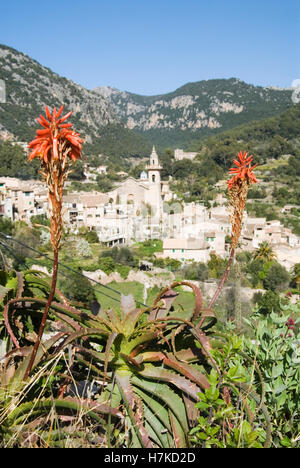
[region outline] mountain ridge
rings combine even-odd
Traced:
[[[111,152],[125,157],[138,154],[138,146],[142,145],[141,156],[148,150],[150,142],[160,147],[180,147],[186,149],[192,139],[206,137],[254,120],[262,119],[278,114],[293,105],[291,98],[292,90],[250,85],[237,78],[205,80],[187,83],[166,94],[147,96],[121,91],[111,87],[98,87],[90,90],[59,75],[22,52],[0,44],[0,78],[6,82],[7,102],[0,104],[0,133],[8,133],[23,141],[28,141],[33,137],[36,126],[35,119],[43,110],[46,103],[51,108],[65,103],[66,110],[73,110],[72,119],[75,127],[83,136],[90,151],[96,150],[100,152],[114,145],[114,141],[118,143],[115,149],[111,147]],[[119,140],[125,134],[129,150],[122,152]]]
[[[93,89],[99,94],[106,97],[110,102],[115,113],[126,127],[151,139],[156,143],[160,144],[164,142],[173,147],[181,143],[186,146],[188,139],[218,133],[244,123],[254,120],[263,119],[280,113],[292,105],[292,89],[284,89],[251,85],[237,78],[213,79],[187,83],[173,91],[162,95],[149,96],[139,95],[109,87],[98,87]]]

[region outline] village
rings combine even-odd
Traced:
[[[66,229],[76,234],[82,226],[96,233],[101,243],[105,246],[110,247],[121,244],[129,246],[134,242],[139,242],[150,239],[163,239],[163,252],[155,254],[160,258],[169,258],[178,260],[184,264],[190,262],[207,262],[213,253],[223,258],[228,258],[230,247],[229,241],[231,229],[227,200],[221,188],[223,184],[216,184],[220,189],[212,207],[208,209],[203,203],[178,201],[176,194],[171,191],[168,181],[161,180],[161,166],[154,146],[145,170],[141,172],[140,178],[126,177],[126,173],[120,173],[121,181],[116,183],[114,189],[104,194],[98,191],[86,192],[75,192],[67,189],[63,199],[63,218]],[[289,229],[285,227],[276,219],[267,221],[264,217],[253,218],[244,213],[243,228],[239,248],[250,251],[255,250],[263,242],[268,242],[277,256],[277,261],[290,270],[300,259],[300,239]],[[0,216],[4,216],[13,221],[24,221],[29,224],[32,216],[48,214],[48,196],[44,183],[38,180],[22,181],[16,178],[0,177]],[[85,165],[85,176],[87,181],[93,180],[98,174],[107,172],[107,165],[94,168]],[[178,149],[174,152],[176,160],[193,158],[197,153],[187,153]],[[288,212],[289,206],[283,206],[282,213]]]

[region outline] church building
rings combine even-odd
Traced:
[[[127,205],[132,204],[137,208],[141,208],[143,205],[151,208],[152,217],[157,218],[161,217],[163,206],[163,202],[166,197],[166,193],[169,199],[171,195],[166,186],[167,182],[161,182],[161,173],[162,167],[160,163],[154,146],[152,152],[149,158],[149,162],[146,167],[146,171],[142,171],[140,175],[140,179],[129,177],[108,194],[112,203],[116,205]]]

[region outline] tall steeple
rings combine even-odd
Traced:
[[[159,219],[162,212],[162,208],[161,185],[161,180],[160,171],[163,169],[159,162],[158,156],[156,152],[154,145],[152,151],[152,152],[149,158],[149,164],[145,167],[148,172],[149,188],[149,197],[148,202],[151,206],[155,218]]]
[[[148,171],[148,179],[150,184],[156,183],[154,184],[160,184],[161,179],[160,176],[160,172],[162,169],[162,167],[159,162],[158,156],[155,149],[155,146],[153,146],[152,152],[149,158],[149,164],[145,167]]]

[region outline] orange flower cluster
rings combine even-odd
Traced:
[[[258,165],[256,164],[252,166],[251,165],[253,158],[252,154],[249,158],[247,152],[240,151],[238,154],[238,160],[234,160],[234,164],[238,167],[230,168],[229,174],[234,175],[231,179],[227,181],[229,196],[229,204],[231,208],[231,212],[230,217],[232,226],[231,241],[232,250],[236,248],[238,244],[241,231],[245,205],[247,200],[248,189],[250,184],[258,182],[252,170]]]
[[[37,157],[41,159],[44,163],[48,163],[51,158],[55,159],[59,159],[59,154],[68,147],[68,157],[75,161],[81,157],[82,142],[83,141],[76,132],[71,130],[72,124],[70,123],[63,123],[68,119],[72,113],[72,111],[61,117],[63,107],[62,105],[58,111],[54,107],[52,116],[47,106],[45,106],[46,118],[42,115],[35,120],[45,129],[40,129],[36,131],[36,138],[28,144],[28,148],[33,149],[29,156],[29,161]]]
[[[62,213],[63,191],[63,187],[70,171],[70,162],[75,161],[81,157],[82,141],[78,133],[71,129],[72,123],[65,123],[72,113],[72,111],[61,117],[63,106],[60,107],[58,111],[54,107],[52,115],[47,106],[45,106],[46,118],[42,115],[36,121],[45,128],[36,130],[36,138],[29,143],[28,147],[32,150],[29,156],[29,161],[39,157],[41,164],[41,172],[48,188],[49,205],[51,224],[51,242],[54,252],[57,252],[60,244],[63,226]]]
[[[229,174],[234,175],[231,179],[227,181],[228,186],[228,190],[230,190],[236,185],[240,183],[245,180],[249,183],[247,184],[258,182],[252,170],[258,165],[256,164],[251,167],[251,163],[253,159],[253,155],[248,156],[247,152],[240,151],[238,154],[238,160],[233,161],[237,167],[229,168]]]

